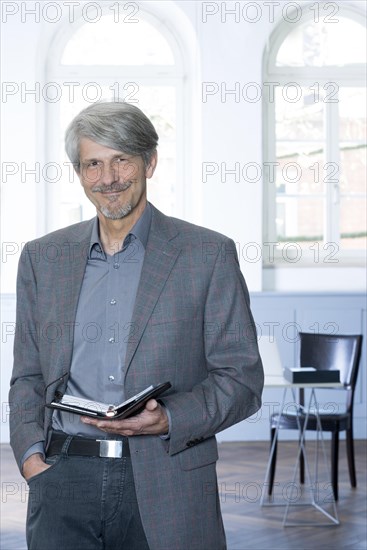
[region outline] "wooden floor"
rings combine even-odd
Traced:
[[[280,549],[305,550],[343,550],[347,549],[360,550],[367,550],[366,505],[366,441],[356,440],[357,489],[352,489],[349,484],[345,454],[345,443],[341,442],[340,463],[339,501],[337,509],[341,525],[325,525],[328,518],[311,506],[291,506],[288,520],[292,520],[324,522],[323,526],[282,527],[282,519],[287,499],[299,503],[304,496],[308,500],[309,492],[302,489],[302,496],[297,482],[295,489],[291,494],[292,477],[297,449],[295,442],[280,441],[279,448],[275,502],[284,506],[260,507],[260,499],[262,493],[268,455],[268,444],[264,442],[243,442],[223,443],[219,445],[220,457],[218,464],[218,479],[221,503],[229,550],[276,550]],[[17,471],[9,446],[1,445],[1,474],[2,484],[0,549],[5,550],[26,550],[24,527],[26,514],[27,486]],[[325,507],[329,508],[330,486],[329,481],[321,463],[318,490],[320,501],[325,502]],[[314,443],[307,443],[307,448],[312,450]]]

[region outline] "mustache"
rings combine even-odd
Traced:
[[[119,192],[127,190],[132,184],[133,182],[132,180],[127,182],[121,183],[116,182],[109,185],[99,185],[95,186],[92,188],[92,192],[107,192],[105,193],[112,192]]]

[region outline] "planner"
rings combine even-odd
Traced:
[[[156,385],[152,385],[146,388],[137,394],[117,406],[77,397],[66,394],[55,397],[53,401],[45,406],[50,408],[90,417],[108,419],[120,419],[127,418],[142,411],[146,403],[149,399],[156,398],[171,387],[171,382],[166,382]]]

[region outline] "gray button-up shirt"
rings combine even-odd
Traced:
[[[141,216],[125,239],[122,248],[113,255],[106,254],[100,242],[98,218],[96,218],[91,237],[88,259],[78,304],[75,322],[72,362],[66,392],[73,396],[116,405],[124,401],[125,356],[130,332],[134,330],[132,326],[132,316],[151,223],[151,208],[149,203]],[[78,415],[59,411],[54,411],[52,427],[72,435],[95,436],[103,436],[102,432],[95,427],[83,424]]]

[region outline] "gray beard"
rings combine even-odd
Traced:
[[[125,217],[132,211],[132,207],[131,203],[128,203],[128,204],[117,209],[112,209],[108,206],[104,206],[100,208],[101,213],[107,218],[110,219],[114,220],[121,219]]]

